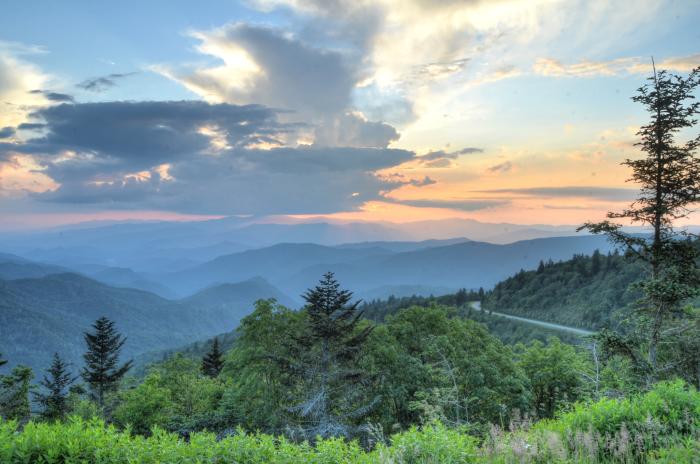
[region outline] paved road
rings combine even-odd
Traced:
[[[532,319],[496,312],[490,312],[490,314],[509,319],[527,323],[545,328],[553,329],[567,332],[582,336],[592,335],[596,332],[573,327]],[[482,311],[481,306],[481,302],[475,301],[470,303],[473,308],[478,311]]]

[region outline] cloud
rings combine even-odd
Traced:
[[[273,140],[276,135],[288,129],[276,121],[276,111],[257,105],[239,106],[224,104],[213,105],[197,101],[171,102],[106,102],[69,105],[65,104],[43,108],[32,113],[32,118],[37,122],[20,125],[20,129],[41,129],[46,131],[45,135],[31,139],[17,149],[49,159],[53,155],[60,155],[66,152],[73,153],[74,158],[63,159],[59,162],[49,162],[49,171],[60,180],[77,165],[82,172],[89,167],[96,172],[106,168],[112,171],[137,171],[196,154],[215,153],[217,140],[225,146],[240,147]]]
[[[51,77],[43,72],[37,67],[24,59],[25,55],[43,52],[41,48],[0,41],[0,127],[15,126],[25,120],[29,108],[39,105],[45,105],[48,101],[44,94],[31,93],[33,89],[44,88],[49,82]]]
[[[638,189],[606,187],[586,186],[569,186],[567,187],[543,187],[508,189],[499,189],[483,191],[480,193],[488,193],[511,194],[532,197],[555,198],[588,198],[606,201],[613,201],[634,200],[638,194]]]
[[[117,81],[138,73],[135,72],[131,72],[129,73],[114,73],[104,76],[96,77],[87,79],[77,84],[75,86],[84,90],[98,93],[103,92],[117,85]]]
[[[164,66],[154,66],[154,70],[179,82],[208,101],[245,104],[254,102],[292,111],[286,117],[290,120],[301,120],[317,128],[310,133],[320,145],[343,145],[359,147],[385,147],[399,137],[397,131],[386,123],[371,121],[352,107],[352,96],[356,85],[363,77],[360,57],[353,54],[311,45],[302,40],[273,28],[239,23],[208,31],[193,32],[192,36],[199,40],[198,51],[216,59],[217,64],[197,69],[174,69]]]
[[[74,98],[67,94],[50,91],[44,90],[35,90],[30,91],[30,94],[43,95],[48,101],[56,103],[70,103],[74,102]]]
[[[572,64],[565,64],[557,60],[549,58],[539,58],[533,66],[533,71],[537,74],[552,77],[583,77],[612,76],[628,74],[649,74],[653,71],[650,58],[632,57],[603,61],[582,61]],[[657,61],[656,66],[658,70],[663,69],[674,72],[688,72],[700,65],[700,53],[683,57],[671,57]]]
[[[399,135],[395,128],[385,123],[368,121],[363,115],[356,113],[347,113],[340,116],[332,118],[318,125],[315,130],[314,144],[322,146],[330,146],[334,145],[358,147],[367,147],[386,148],[390,143],[399,139]]]
[[[478,199],[450,200],[441,200],[437,199],[433,200],[392,200],[391,201],[404,205],[425,208],[444,208],[465,211],[475,211],[509,205],[510,201],[506,200]]]
[[[513,165],[510,161],[507,161],[494,165],[487,168],[487,172],[493,173],[496,174],[506,173],[511,171],[513,167]]]
[[[452,161],[465,154],[482,153],[484,149],[473,147],[466,147],[459,150],[448,152],[441,150],[435,150],[416,158],[417,161],[422,165],[429,168],[447,168],[453,165]]]
[[[279,111],[259,105],[212,104],[200,101],[176,101],[172,102],[113,102],[62,104],[43,108],[32,113],[32,122],[20,126],[23,130],[34,129],[39,135],[16,144],[0,144],[0,153],[12,151],[33,159],[37,170],[57,184],[54,188],[31,195],[37,201],[77,205],[90,204],[106,208],[152,209],[201,214],[284,214],[325,213],[355,209],[367,201],[382,199],[386,193],[405,185],[419,186],[434,182],[430,178],[415,179],[398,176],[380,176],[375,173],[407,163],[416,156],[410,151],[380,147],[280,146],[277,138],[300,127],[279,122]],[[377,140],[386,145],[386,128],[378,127]]]
[[[339,52],[311,46],[296,38],[287,36],[277,29],[240,23],[208,31],[191,33],[200,43],[196,49],[224,63],[190,72],[178,71],[168,75],[178,80],[195,92],[210,100],[244,104],[253,102],[296,111],[306,116],[319,116],[335,114],[346,110],[354,84],[358,79],[358,68],[349,57]]]
[[[0,128],[0,139],[4,139],[12,137],[15,133],[16,132],[14,128],[9,126],[7,127]]]
[[[200,214],[295,214],[326,213],[356,209],[367,201],[382,199],[384,193],[413,182],[408,180],[382,178],[374,174],[373,170],[394,166],[412,157],[413,153],[402,150],[376,149],[297,147],[266,150],[235,149],[226,151],[219,156],[195,156],[146,171],[102,181],[73,179],[56,190],[37,195],[39,200],[64,203],[90,203],[113,208],[134,208],[166,210]],[[94,175],[85,179],[97,179]]]

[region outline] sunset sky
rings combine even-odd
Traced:
[[[630,98],[651,72],[651,55],[658,67],[682,74],[700,64],[700,2],[696,0],[578,1],[536,0],[324,0],[122,1],[118,2],[9,0],[0,16],[0,230],[98,219],[185,219],[238,215],[404,221],[463,216],[489,222],[576,224],[622,206],[635,197],[634,185],[624,182],[630,173],[619,162],[639,155],[634,146],[636,130],[647,118]]]

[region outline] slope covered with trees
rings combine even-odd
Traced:
[[[39,370],[49,366],[53,352],[60,352],[67,362],[79,365],[81,360],[82,334],[97,318],[104,316],[118,322],[120,329],[130,340],[125,347],[125,354],[130,357],[143,353],[170,348],[175,348],[225,332],[232,330],[244,315],[250,312],[255,301],[273,295],[285,298],[278,290],[262,281],[234,284],[221,288],[209,289],[184,301],[172,301],[144,291],[112,287],[70,272],[31,279],[0,280],[0,349],[13,363],[20,362]]]
[[[618,254],[604,254],[597,252],[590,256],[578,255],[567,261],[540,263],[537,270],[520,272],[496,285],[493,289],[487,293],[481,305],[484,309],[589,329],[597,329],[609,323],[617,310],[624,308],[638,299],[640,295],[631,285],[643,279],[646,274],[643,266],[639,263],[631,262]]]

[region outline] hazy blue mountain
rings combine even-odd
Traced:
[[[0,279],[9,280],[25,278],[31,278],[42,277],[51,274],[66,272],[67,269],[57,266],[34,262],[18,256],[6,253],[0,253]]]
[[[379,241],[365,242],[349,243],[338,245],[337,248],[350,249],[377,248],[381,248],[389,251],[398,252],[413,251],[426,248],[451,245],[470,241],[469,239],[462,237],[457,238],[443,239],[440,240],[436,239],[417,241]]]
[[[71,268],[89,265],[130,268],[139,273],[159,273],[183,270],[211,260],[218,256],[284,243],[311,243],[330,246],[352,243],[360,247],[368,246],[364,242],[376,242],[395,251],[407,251],[427,246],[439,245],[441,240],[460,240],[453,237],[496,243],[508,243],[529,238],[569,235],[573,233],[574,226],[558,227],[539,225],[490,224],[467,219],[453,219],[404,223],[368,223],[364,222],[350,223],[311,221],[288,224],[260,222],[258,218],[239,218],[233,217],[203,221],[171,221],[93,222],[42,230],[0,233],[0,242],[5,250],[33,260]],[[408,242],[422,242],[427,240],[436,242],[412,244]],[[404,244],[388,245],[391,241]]]
[[[564,260],[577,253],[592,253],[596,248],[606,252],[610,247],[605,238],[596,236],[574,236],[531,240],[502,245],[469,241],[450,245],[430,247],[401,252],[392,251],[380,245],[331,247],[309,244],[283,244],[224,256],[187,270],[161,277],[161,281],[181,294],[187,294],[213,284],[238,281],[260,275],[289,295],[298,295],[314,284],[324,272],[333,271],[345,287],[361,293],[384,286],[421,286],[453,289],[488,287],[522,269],[532,269],[542,260]]]
[[[175,298],[174,292],[166,286],[150,279],[128,268],[112,267],[107,267],[88,275],[98,281],[113,286],[131,288],[150,292],[165,298]]]
[[[230,330],[236,326],[241,317],[251,311],[255,300],[276,296],[282,301],[289,302],[284,295],[260,279],[220,289],[210,289],[185,301],[172,301],[144,291],[126,288],[116,288],[77,274],[63,273],[33,279],[0,280],[0,352],[13,363],[22,362],[40,370],[47,366],[54,351],[58,351],[73,363],[80,365],[84,347],[82,334],[97,317],[106,316],[116,321],[119,329],[128,339],[123,356],[130,357],[145,352],[175,347]]]
[[[390,251],[378,247],[371,248],[349,249],[331,247],[307,243],[303,244],[286,243],[259,249],[251,250],[219,257],[211,261],[184,271],[168,275],[162,277],[162,281],[181,294],[187,294],[211,285],[230,282],[234,282],[261,276],[273,283],[283,282],[289,277],[310,266],[317,265],[332,267],[337,263],[351,262],[364,259],[390,255]],[[317,281],[320,274],[305,283],[302,287],[291,287],[291,294],[296,295]]]

